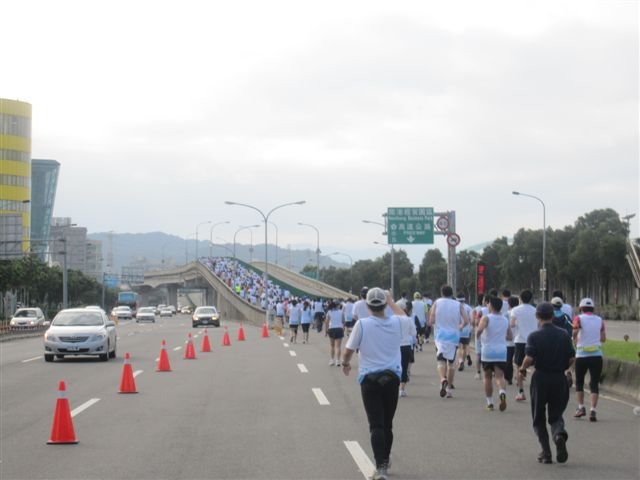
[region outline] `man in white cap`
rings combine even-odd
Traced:
[[[437,367],[440,378],[440,397],[452,398],[451,387],[453,383],[455,372],[454,364],[460,337],[460,332],[469,321],[466,313],[462,304],[453,298],[453,288],[446,284],[441,290],[442,297],[435,301],[429,315],[429,326],[435,326],[435,342],[437,350]]]
[[[344,375],[350,375],[352,357],[355,351],[359,351],[359,364],[358,381],[361,387],[361,394],[369,425],[372,449],[377,467],[372,477],[373,480],[386,480],[393,440],[392,424],[397,406],[399,383],[402,370],[401,363],[401,342],[412,330],[412,320],[394,303],[390,294],[379,288],[371,288],[366,295],[366,302],[371,315],[359,318],[350,336],[344,351],[342,364]],[[385,313],[386,306],[392,310],[393,315],[388,317]]]

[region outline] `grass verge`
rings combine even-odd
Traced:
[[[608,340],[602,344],[604,357],[620,360],[636,363],[640,360],[640,342],[626,342],[622,340]]]

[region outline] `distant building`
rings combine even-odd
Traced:
[[[29,252],[31,181],[31,124],[32,106],[28,103],[0,98],[0,258],[5,259],[19,257]]]
[[[60,163],[54,160],[32,159],[31,166],[31,179],[32,183],[31,202],[31,252],[36,254],[45,262],[48,251],[48,247],[50,239],[50,231],[58,178],[60,167]]]
[[[86,274],[101,283],[103,282],[103,276],[104,272],[103,267],[103,263],[102,242],[95,240],[87,240],[86,245]]]
[[[87,274],[87,229],[84,227],[79,227],[72,223],[70,218],[54,217],[50,228],[51,250],[51,261],[63,267],[66,259],[67,269],[80,271]]]

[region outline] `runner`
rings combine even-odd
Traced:
[[[303,344],[309,343],[309,331],[312,320],[313,311],[310,303],[308,299],[303,300],[303,307],[301,313],[301,324],[303,335]]]
[[[533,427],[542,448],[541,452],[538,456],[538,461],[545,464],[552,464],[548,432],[546,427],[545,410],[548,410],[548,422],[551,427],[552,437],[556,446],[556,458],[559,463],[567,462],[568,456],[566,445],[568,435],[564,427],[564,422],[562,415],[565,410],[569,400],[569,390],[564,375],[565,370],[569,369],[575,358],[575,352],[570,338],[552,324],[552,319],[554,315],[552,305],[548,303],[541,303],[536,310],[536,315],[540,323],[540,328],[529,335],[526,347],[526,356],[519,371],[520,376],[525,376],[529,366],[535,365],[535,371],[532,376],[530,389],[532,404]]]
[[[505,363],[505,379],[508,385],[512,385],[513,381],[513,360],[515,347],[512,340],[507,341],[507,360]],[[510,302],[514,303],[513,307],[518,305],[518,300],[513,298],[510,290],[504,289],[502,292],[502,298],[503,304],[501,312],[507,319],[509,322],[510,315],[510,311],[512,307]]]
[[[426,305],[422,299],[422,296],[420,292],[414,292],[414,299],[412,303],[412,309],[417,335],[416,349],[422,352],[425,339],[427,323],[426,310]]]
[[[353,312],[354,304],[351,298],[347,298],[344,303],[343,309],[343,313],[345,321],[346,335],[349,336],[353,327],[354,323],[353,316]]]
[[[401,362],[402,370],[401,374],[399,396],[402,397],[407,397],[406,386],[409,381],[409,367],[411,363],[414,363],[414,345],[417,332],[414,324],[410,332],[405,336],[402,339],[400,347],[401,353]],[[405,301],[405,305],[404,312],[407,317],[412,318],[412,310],[413,306],[411,301]]]
[[[355,351],[359,349],[359,364],[358,381],[361,387],[361,393],[368,420],[372,448],[376,465],[372,480],[386,480],[391,458],[391,452],[393,441],[393,421],[398,401],[398,390],[401,371],[401,357],[400,346],[402,339],[409,334],[412,322],[394,302],[390,294],[379,288],[373,288],[367,292],[366,300],[371,312],[369,316],[360,317],[356,324],[346,346],[343,359],[343,373],[348,376],[351,369],[350,361]],[[387,303],[395,314],[390,317],[384,316],[384,310]]]
[[[290,334],[290,343],[294,344],[297,343],[297,339],[298,329],[301,319],[301,306],[295,298],[290,302],[288,313]]]
[[[507,353],[507,340],[512,338],[512,334],[507,318],[501,313],[502,307],[502,300],[492,295],[489,299],[489,314],[482,317],[478,329],[478,333],[481,337],[482,347],[482,364],[484,372],[484,386],[487,404],[487,410],[494,411],[493,396],[493,378],[499,390],[500,412],[504,411],[507,407],[506,398],[506,388],[504,376],[504,372]]]
[[[353,312],[353,320],[355,325],[359,318],[364,318],[369,316],[370,314],[366,301],[367,291],[368,293],[368,287],[364,286],[361,290],[360,295],[360,299],[354,303]]]
[[[478,299],[478,303],[473,312],[473,326],[475,330],[474,335],[474,339],[476,355],[476,373],[474,377],[477,380],[481,380],[481,354],[482,346],[480,336],[477,331],[478,326],[481,318],[489,313],[488,308],[488,295],[483,294],[479,294]]]
[[[331,366],[335,365],[339,367],[341,365],[340,360],[342,351],[341,346],[344,335],[344,320],[341,306],[338,300],[332,300],[329,304],[329,309],[327,313],[327,320],[325,323],[325,336],[329,336],[330,346],[330,358],[329,365]]]
[[[444,285],[441,290],[442,297],[436,300],[431,309],[429,319],[429,324],[435,327],[435,343],[437,350],[437,368],[440,378],[440,397],[452,398],[452,388],[455,372],[454,363],[460,336],[460,332],[469,321],[462,305],[453,298],[453,291],[450,285]]]
[[[460,341],[458,353],[458,371],[463,371],[465,360],[471,367],[472,361],[469,352],[469,346],[472,323],[471,318],[472,318],[473,310],[471,306],[467,304],[463,293],[459,292],[456,298],[462,305],[470,321],[460,332]]]
[[[584,403],[584,383],[587,371],[590,377],[590,412],[589,421],[597,422],[597,415],[596,411],[599,395],[599,385],[603,364],[603,358],[601,344],[606,341],[605,323],[603,319],[594,313],[594,301],[589,298],[583,298],[579,304],[579,308],[582,313],[575,318],[573,324],[573,338],[577,348],[575,368],[576,395],[578,406],[573,418],[580,418],[587,415]]]
[[[278,298],[276,305],[276,320],[274,329],[279,337],[282,335],[282,331],[284,324],[284,320],[285,310],[284,303]]]
[[[533,294],[530,290],[526,289],[520,292],[520,304],[511,311],[510,318],[510,325],[513,331],[515,348],[514,361],[519,372],[521,368],[525,357],[525,347],[527,343],[528,336],[538,328],[538,321],[536,317],[536,309],[531,303],[533,298]],[[514,400],[521,402],[526,400],[523,383],[524,379],[520,374],[516,374],[516,385],[519,390]]]
[[[322,332],[325,314],[324,307],[322,300],[318,297],[314,303],[314,323],[318,333]]]
[[[565,298],[562,291],[560,290],[554,290],[552,294],[552,297],[557,297],[561,299],[563,303],[562,310],[565,314],[566,314],[571,318],[573,318],[573,310],[572,306],[565,301]]]

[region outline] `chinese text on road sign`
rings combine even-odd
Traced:
[[[433,223],[433,208],[408,208],[390,207],[387,211],[387,222],[388,244],[434,244]]]

